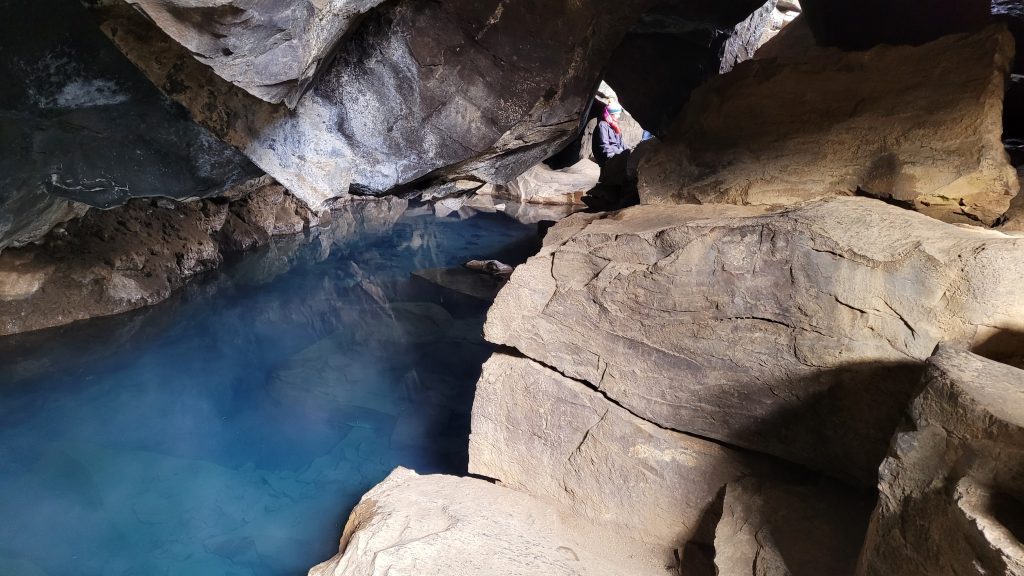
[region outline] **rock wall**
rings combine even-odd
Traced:
[[[640,168],[640,194],[642,203],[726,203],[779,205],[834,195],[865,194],[889,200],[946,221],[992,225],[1007,209],[1019,186],[1001,141],[1003,84],[1013,57],[1013,42],[1006,30],[997,26],[976,34],[949,36],[917,48],[880,46],[868,52],[852,53],[816,49],[801,55],[748,62],[701,87],[662,146],[647,156]]]
[[[160,196],[182,199],[211,196],[260,173],[246,158],[189,120],[185,110],[160,94],[103,36],[85,8],[76,2],[58,0],[6,3],[0,34],[5,40],[0,59],[0,151],[0,250],[37,240],[56,224],[82,214],[89,205],[106,208],[125,203],[129,198]]]

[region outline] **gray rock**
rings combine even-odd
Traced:
[[[606,215],[576,214],[549,230],[541,252],[517,268],[490,311],[484,332],[489,341],[514,348],[572,378],[588,383],[647,421],[775,455],[871,486],[904,406],[912,396],[924,362],[940,340],[972,341],[980,331],[1018,326],[1024,321],[1024,288],[1019,281],[1024,254],[1024,239],[973,227],[957,227],[871,199],[837,198],[800,205],[774,214],[753,206],[641,206]]]
[[[55,224],[83,214],[86,206],[109,208],[136,197],[164,196],[180,199],[212,196],[260,172],[240,154],[189,120],[184,110],[162,95],[105,39],[80,3],[55,0],[9,3],[0,31],[5,41],[0,60],[0,72],[5,80],[0,86],[0,249],[37,240]]]
[[[301,1],[281,0],[262,1],[257,4],[243,0],[125,0],[147,15],[166,33],[189,50],[197,60],[211,67],[219,76],[264,100],[275,103],[284,101],[290,106],[294,106],[338,41],[364,14],[384,0],[353,0]]]
[[[894,437],[890,454],[879,470],[879,502],[873,517],[859,571],[859,575],[918,576],[1024,574],[1024,503],[1024,370],[945,345],[929,361],[923,389],[909,410],[909,425]],[[1004,335],[1016,337],[1019,351],[1019,333]]]
[[[260,101],[217,76],[143,18],[129,11],[108,10],[103,29],[160,89],[186,106],[197,121],[240,150],[314,209],[326,200],[355,190],[372,195],[428,177],[455,180],[463,177],[502,184],[561,148],[575,133],[605,61],[635,17],[651,0],[632,0],[610,6],[597,0],[574,4],[480,2],[463,0],[441,3],[395,2],[372,11],[335,47],[336,57],[322,71],[292,111]]]
[[[470,443],[470,472],[499,480],[503,485],[555,502],[581,517],[615,526],[616,532],[659,546],[665,558],[671,558],[674,549],[693,539],[706,509],[724,484],[769,467],[767,462],[705,440],[668,430],[637,417],[593,389],[528,359],[497,352],[485,363],[475,396]]]
[[[339,555],[311,569],[308,576],[360,576],[385,573],[391,576],[555,576],[665,576],[669,574],[656,551],[621,534],[613,533],[565,514],[541,500],[479,480],[438,475],[421,476],[400,467],[364,496],[349,518],[340,542]]]
[[[950,36],[920,47],[880,46],[868,52],[846,53],[820,48],[789,58],[761,59],[746,63],[700,88],[661,147],[646,158],[640,169],[640,194],[642,203],[726,203],[778,205],[833,195],[865,194],[886,199],[946,221],[992,225],[1006,210],[1019,185],[1000,140],[1004,83],[1013,55],[1013,40],[1003,27],[995,26],[974,34]]]
[[[583,160],[572,166],[561,170],[555,170],[542,163],[536,165],[509,183],[494,188],[494,196],[522,203],[547,204],[580,204],[583,196],[597,184],[600,174],[600,167],[590,160]]]

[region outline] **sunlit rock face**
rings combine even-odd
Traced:
[[[632,0],[611,4],[594,0],[547,2],[460,1],[440,3],[402,2],[382,5],[368,13],[334,48],[331,63],[324,64],[292,110],[259,100],[218,76],[220,58],[207,69],[188,52],[135,13],[106,14],[104,29],[115,42],[165,92],[187,106],[196,120],[239,149],[312,207],[347,192],[375,195],[426,177],[447,180],[467,178],[503,184],[562,147],[580,128],[580,118],[587,109],[602,69],[637,17],[656,3],[652,0]],[[156,22],[174,38],[197,36],[195,23],[183,32],[181,22]],[[728,3],[732,25],[748,15],[747,0]],[[229,58],[255,67],[262,54],[233,51]]]
[[[84,205],[111,207],[139,196],[200,197],[218,193],[238,181],[258,174],[258,170],[243,156],[191,121],[184,110],[159,93],[106,39],[80,3],[50,0],[10,3],[0,27],[5,42],[0,59],[0,161],[0,249],[37,239],[56,223],[83,213]]]
[[[1018,364],[1012,366],[951,347],[941,347],[929,361],[922,391],[911,406],[907,425],[894,437],[891,452],[879,470],[880,496],[863,554],[860,572],[864,576],[899,574],[906,576],[1024,574],[1024,451],[1024,372],[1020,368],[1020,332],[1005,332],[994,336],[1015,343]]]
[[[341,37],[364,14],[383,0],[329,0],[325,2],[312,0],[233,0],[226,2],[219,0],[127,0],[148,16],[170,36],[186,48],[201,62],[209,66],[221,77],[263,100],[276,103],[284,101],[293,106]]]
[[[865,486],[873,486],[892,434],[916,386],[923,364],[940,341],[970,342],[980,329],[1019,327],[1024,321],[1024,298],[1019,281],[1024,239],[978,228],[954,226],[871,199],[839,198],[804,204],[776,213],[740,206],[640,206],[604,216],[574,215],[549,231],[542,252],[517,269],[491,309],[485,331],[488,341],[511,347],[570,378],[584,382],[643,419],[658,425],[771,454]]]
[[[998,24],[978,33],[948,36],[920,47],[880,46],[866,52],[843,53],[833,49],[817,49],[744,63],[700,88],[662,145],[651,152],[640,165],[640,194],[642,203],[721,203],[778,205],[835,195],[863,194],[881,198],[949,222],[993,224],[1005,213],[1018,189],[1018,180],[1001,142],[1004,81],[1014,54],[1013,38]]]

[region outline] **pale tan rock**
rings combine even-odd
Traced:
[[[495,187],[494,195],[521,203],[544,204],[580,204],[583,196],[592,188],[597,185],[600,174],[600,167],[591,160],[582,160],[573,166],[560,170],[554,170],[543,163],[537,164],[508,184]]]
[[[767,462],[695,437],[668,430],[647,422],[609,401],[597,391],[528,359],[496,352],[484,366],[475,396],[470,443],[470,472],[499,480],[506,486],[556,502],[581,517],[617,526],[616,532],[661,545],[667,558],[676,547],[693,538],[704,512],[724,484],[770,466]]]
[[[940,340],[972,341],[980,327],[1024,331],[1024,239],[978,228],[945,224],[919,214],[866,198],[836,198],[798,205],[776,213],[746,206],[641,206],[606,215],[576,214],[549,230],[541,252],[517,268],[490,311],[484,332],[491,342],[512,347],[574,379],[589,383],[635,414],[658,425],[765,452],[870,485],[926,359]]]
[[[747,478],[726,486],[721,518],[717,524],[715,538],[715,564],[718,576],[853,576],[873,503],[873,495],[866,491],[857,491],[832,483],[791,483]]]
[[[890,454],[879,470],[879,498],[863,553],[859,575],[911,576],[1024,575],[1024,459],[1024,370],[945,345],[929,361],[923,389],[910,408],[908,425],[894,437]]]
[[[656,550],[633,541],[628,534],[610,532],[566,514],[536,498],[480,480],[439,475],[421,476],[400,467],[364,496],[347,521],[337,557],[310,569],[309,576],[665,576],[670,574]]]
[[[945,37],[920,47],[880,46],[866,52],[843,53],[833,49],[811,49],[782,58],[761,59],[740,64],[730,73],[713,79],[696,92],[661,147],[645,159],[641,167],[639,188],[642,204],[721,203],[780,205],[830,196],[861,193],[893,201],[945,221],[992,224],[1005,212],[1019,185],[1001,142],[1004,80],[1013,57],[1013,39],[1003,26],[994,26],[978,33]]]

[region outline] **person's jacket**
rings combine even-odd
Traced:
[[[608,159],[624,151],[624,148],[621,134],[617,133],[608,122],[601,120],[593,134],[592,148],[594,157],[596,161],[599,165],[603,166]]]

